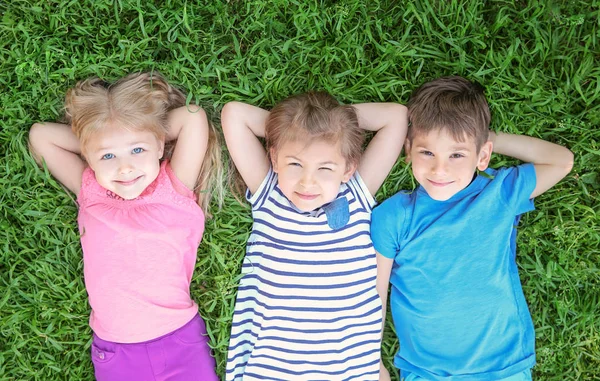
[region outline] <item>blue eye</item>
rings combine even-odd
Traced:
[[[453,154],[449,157],[454,158],[460,158],[464,157],[464,155],[457,153]]]
[[[300,167],[302,166],[298,163],[293,162],[288,164],[290,166],[292,166]]]
[[[107,160],[111,159],[115,157],[114,154],[110,153],[109,153],[102,155],[102,160]]]
[[[133,149],[132,152],[132,153],[137,154],[141,153],[145,150],[144,149],[140,147],[137,147]]]
[[[420,153],[427,156],[434,156],[432,152],[430,151],[429,151],[423,150],[425,151],[421,151]]]

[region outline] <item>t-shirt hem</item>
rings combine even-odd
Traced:
[[[479,381],[500,380],[517,374],[533,367],[536,363],[535,354],[532,354],[515,364],[503,369],[495,371],[480,373],[463,374],[457,375],[440,376],[416,367],[396,356],[394,359],[394,365],[397,369],[406,371],[417,375],[425,380],[432,381]]]
[[[164,323],[159,325],[162,329],[154,331],[150,331],[135,335],[130,336],[110,333],[99,329],[94,329],[93,325],[90,321],[90,326],[95,334],[101,339],[107,341],[125,344],[130,344],[141,343],[158,339],[162,337],[170,334],[182,327],[198,314],[198,306],[194,303],[193,308],[190,308],[185,315],[181,313],[181,317],[168,323]]]

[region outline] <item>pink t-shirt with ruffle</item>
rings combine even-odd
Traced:
[[[91,307],[90,326],[101,339],[123,343],[142,342],[156,338],[180,328],[198,313],[197,305],[190,297],[190,283],[196,260],[197,251],[204,229],[204,213],[195,201],[194,194],[176,177],[167,161],[163,161],[157,178],[137,199],[125,200],[99,185],[92,170],[88,167],[83,173],[81,189],[78,197],[79,209],[78,220],[84,259],[84,277]]]

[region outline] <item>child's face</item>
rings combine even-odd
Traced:
[[[348,166],[345,159],[341,154],[339,144],[334,144],[324,141],[316,141],[308,143],[304,141],[285,142],[276,152],[271,152],[271,157],[273,169],[278,175],[278,184],[284,195],[301,211],[312,211],[334,200],[338,194],[341,183],[348,181],[354,172],[356,166]]]
[[[163,155],[164,141],[159,141],[152,132],[131,130],[111,126],[97,133],[90,141],[85,150],[85,156],[88,163],[94,172],[96,179],[101,186],[123,198],[129,200],[137,197],[157,178],[160,168],[160,159]]]
[[[414,137],[412,141],[407,141],[407,161],[412,162],[412,171],[416,179],[433,199],[443,201],[448,199],[469,185],[473,178],[476,169],[483,170],[487,168],[492,150],[492,142],[486,142],[478,153],[474,138],[466,138],[464,142],[457,142],[453,137],[443,130],[436,130],[426,134],[421,134]]]

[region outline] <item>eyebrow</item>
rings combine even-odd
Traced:
[[[339,165],[338,163],[331,161],[324,161],[326,162],[317,163],[320,165]],[[285,156],[286,159],[291,159],[302,162],[302,160],[292,155]]]
[[[130,146],[134,146],[142,144],[148,144],[148,142],[140,141],[135,141],[137,142],[127,143]],[[112,150],[112,147],[99,147],[99,148],[94,151],[94,152],[98,152],[108,150]]]
[[[456,151],[470,150],[468,149],[470,148],[466,145],[462,144],[456,144],[458,145],[450,146],[451,150]],[[424,149],[429,150],[430,148],[426,147],[428,146],[420,145],[416,145],[416,148],[419,149]]]

